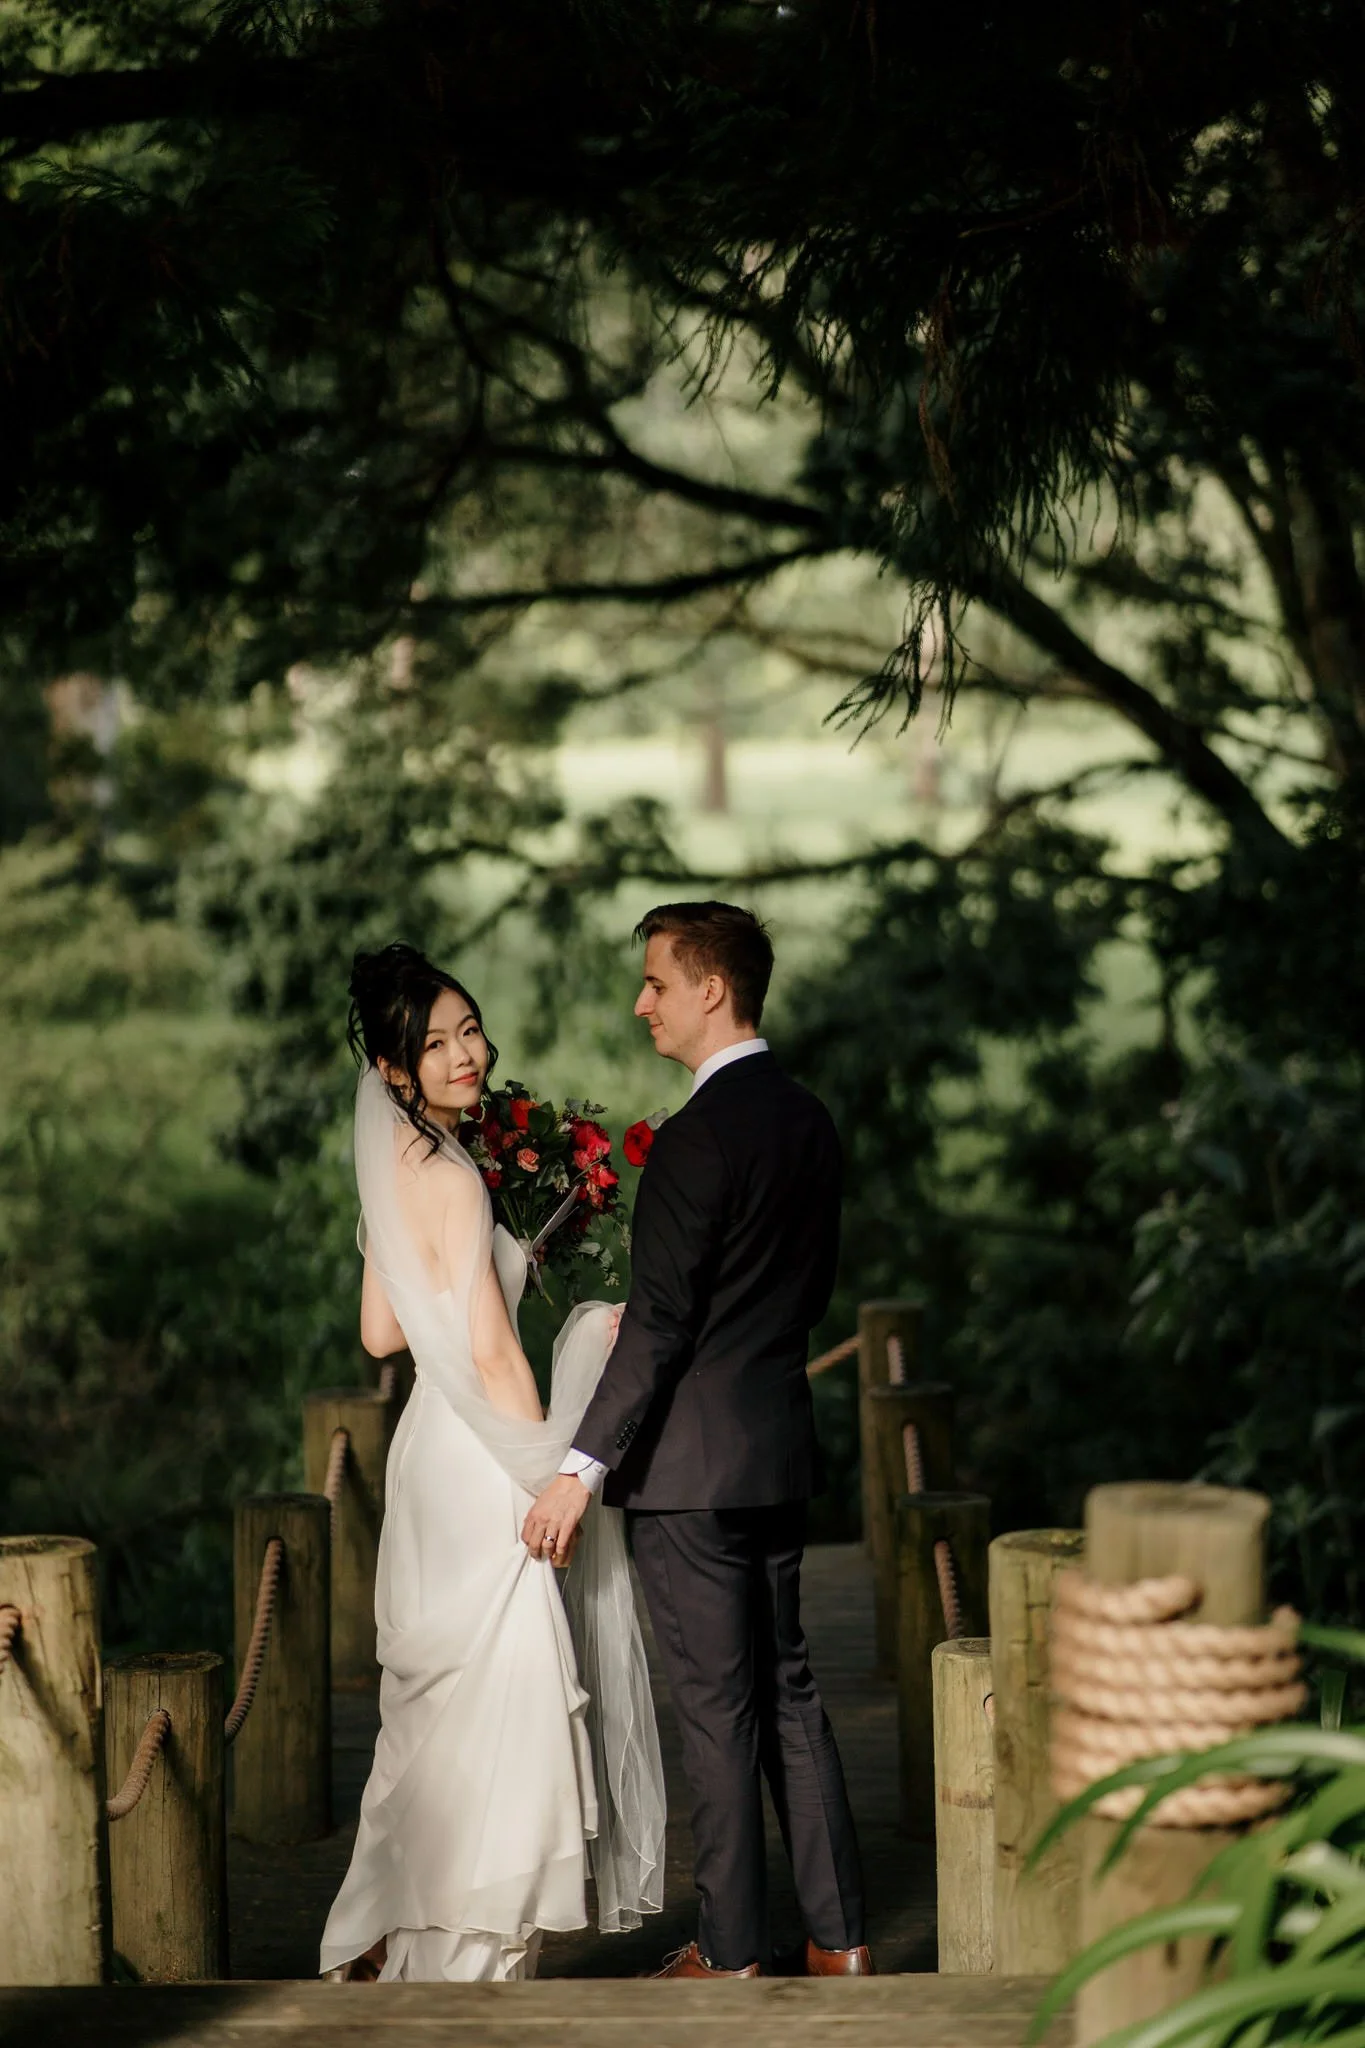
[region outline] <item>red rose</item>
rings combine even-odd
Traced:
[[[636,1167],[642,1167],[647,1159],[655,1139],[656,1133],[647,1120],[641,1120],[628,1128],[623,1137],[623,1151],[627,1162]]]
[[[591,1185],[605,1190],[616,1185],[618,1180],[618,1176],[603,1164],[599,1162],[589,1168],[587,1177]]]
[[[502,1168],[495,1165],[482,1169],[482,1175],[487,1186],[491,1189],[496,1189],[500,1186],[502,1179]]]
[[[540,1162],[539,1155],[532,1147],[524,1147],[516,1152],[516,1163],[524,1170],[529,1173],[537,1172]]]
[[[511,1118],[516,1130],[523,1132],[528,1129],[530,1109],[533,1105],[529,1098],[521,1097],[511,1097],[509,1104]]]
[[[590,1166],[594,1161],[607,1155],[610,1150],[610,1139],[606,1131],[598,1124],[589,1120],[579,1120],[574,1123],[571,1134],[575,1162],[581,1169]]]

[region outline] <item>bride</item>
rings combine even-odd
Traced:
[[[590,1847],[600,1928],[619,1932],[662,1905],[664,1795],[658,1745],[619,1512],[596,1505],[587,1515],[562,1594],[550,1557],[532,1558],[519,1537],[526,1510],[559,1466],[611,1347],[619,1312],[599,1302],[575,1309],[556,1343],[550,1410],[545,1416],[515,1326],[527,1265],[515,1238],[493,1222],[485,1185],[454,1135],[462,1113],[477,1110],[495,1053],[470,994],[411,947],[395,944],[355,960],[349,1035],[363,1069],[356,1099],[355,1158],[365,1237],[360,1337],[374,1356],[410,1348],[417,1380],[390,1447],[376,1587],[381,1723],[351,1864],[323,1931],[321,1973],[350,1980],[505,1980],[534,1975],[542,1933],[586,1925],[585,1882]]]

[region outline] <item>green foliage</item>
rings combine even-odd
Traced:
[[[1083,1017],[1098,992],[1096,956],[1121,930],[1127,894],[1097,871],[1093,843],[1021,820],[992,848],[955,860],[922,855],[869,889],[863,913],[847,921],[840,951],[794,991],[778,1041],[795,1069],[832,1107],[846,1152],[845,1254],[830,1340],[848,1329],[860,1298],[924,1294],[927,1359],[957,1382],[966,1439],[963,1479],[992,1493],[1000,1527],[1072,1518],[1086,1485],[1115,1469],[1180,1475],[1178,1438],[1158,1416],[1165,1388],[1112,1370],[1122,1324],[1133,1201],[1146,1206],[1152,1165],[1128,1137],[1137,1116],[1154,1111],[1165,1083],[1161,1060],[1132,1054],[1106,1067],[1086,1040]],[[854,1489],[845,1469],[840,1490],[849,1503]]]
[[[1140,1220],[1136,1245],[1133,1336],[1140,1355],[1170,1358],[1176,1372],[1209,1378],[1228,1390],[1230,1417],[1213,1444],[1207,1475],[1229,1484],[1261,1486],[1275,1501],[1275,1546],[1294,1566],[1301,1597],[1310,1612],[1362,1614],[1361,1519],[1365,1497],[1365,1382],[1360,1341],[1365,1309],[1365,1127],[1359,1070],[1292,1063],[1277,1072],[1245,1059],[1216,1061],[1190,1086],[1173,1122],[1171,1172],[1159,1204]]]
[[[101,1546],[106,1640],[115,1645],[226,1647],[230,1636],[230,1503],[242,1493],[297,1478],[297,1405],[306,1386],[359,1378],[353,1203],[346,1147],[330,1141],[273,1186],[224,1164],[213,1141],[235,1108],[223,1071],[245,1052],[245,1032],[213,1011],[211,964],[197,935],[173,920],[140,918],[113,884],[88,871],[79,848],[27,844],[0,856],[0,942],[8,968],[0,992],[7,1056],[0,1097],[0,1527],[88,1534]]]
[[[869,887],[862,912],[846,923],[840,951],[794,991],[781,1040],[795,1067],[833,1108],[848,1157],[844,1266],[829,1339],[848,1329],[860,1298],[920,1294],[926,1301],[927,1368],[955,1381],[964,1433],[963,1478],[991,1494],[998,1527],[1075,1523],[1087,1488],[1108,1478],[1209,1476],[1271,1495],[1273,1570],[1284,1595],[1318,1613],[1358,1617],[1365,1358],[1362,1354],[1362,1074],[1324,963],[1268,1014],[1264,1042],[1253,1036],[1244,993],[1303,937],[1296,897],[1223,929],[1219,946],[1176,954],[1166,887],[1115,881],[1093,841],[1018,821],[963,856],[920,855]],[[1144,937],[1154,952],[1146,1042],[1105,1046],[1092,1029],[1102,976],[1137,958]],[[848,1416],[834,1413],[839,1493],[851,1512],[856,1446]],[[1179,906],[1190,925],[1213,915],[1228,893],[1223,869]],[[1295,1031],[1310,1053],[1284,1058]]]

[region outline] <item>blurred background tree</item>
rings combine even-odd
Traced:
[[[1322,1612],[1360,1615],[1362,734],[1361,24],[1345,5],[915,15],[826,4],[562,8],[18,1],[0,20],[5,478],[0,479],[0,934],[11,1059],[2,1089],[0,1519],[90,1529],[105,1547],[114,1640],[202,1640],[224,1629],[226,1502],[292,1473],[300,1388],[356,1374],[342,990],[354,947],[401,933],[459,964],[484,997],[513,1073],[609,1101],[618,1127],[678,1091],[631,1034],[628,928],[650,899],[712,890],[756,902],[776,923],[782,962],[771,1024],[785,1057],[836,1109],[850,1157],[849,1233],[831,1341],[865,1294],[924,1292],[932,1351],[962,1388],[970,1468],[1008,1523],[1066,1521],[1099,1478],[1206,1470],[1271,1490],[1284,1589]],[[850,1390],[832,1378],[819,1391],[833,1474],[823,1529],[852,1531]]]

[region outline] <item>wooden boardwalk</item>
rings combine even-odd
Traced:
[[[872,1942],[880,1970],[926,1972],[936,1969],[933,1847],[904,1839],[897,1827],[895,1688],[874,1674],[871,1578],[860,1546],[830,1546],[808,1552],[804,1585],[804,1611],[812,1659],[843,1754],[864,1857]],[[321,1926],[347,1866],[362,1789],[371,1761],[378,1711],[373,1694],[337,1694],[334,1706],[336,1832],[324,1841],[285,1851],[231,1843],[229,1872],[232,1975],[236,1978],[306,1978],[315,1973]],[[540,1976],[634,1977],[695,1935],[688,1797],[680,1771],[677,1735],[663,1683],[654,1669],[669,1802],[665,1911],[632,1935],[601,1937],[592,1929],[547,1939]],[[778,1939],[796,1940],[802,1930],[785,1862],[770,1815],[770,1863],[774,1928]]]
[[[315,1979],[319,1934],[348,1859],[378,1717],[373,1694],[338,1694],[334,1727],[337,1830],[324,1841],[285,1851],[231,1844],[230,1883],[233,1981],[217,1985],[0,1991],[0,2048],[369,2048],[624,2048],[1022,2048],[1042,1984],[1030,1980],[936,1976],[932,1848],[906,1840],[897,1829],[896,1716],[893,1687],[873,1673],[870,1577],[860,1549],[814,1549],[807,1560],[805,1611],[814,1664],[840,1741],[863,1848],[878,1978],[851,1982],[771,1978],[742,1984],[649,1984],[636,1978],[695,1931],[687,1802],[679,1771],[676,1729],[655,1672],[670,1802],[665,1912],[634,1935],[603,1938],[591,1930],[547,1940],[537,1983],[502,1986],[335,1986]],[[800,1932],[790,1884],[774,1826],[770,1830],[774,1924],[779,1940]],[[1048,2038],[1050,2048],[1064,2048],[1070,2029],[1061,2025]]]
[[[0,2048],[369,2048],[606,2048],[1022,2048],[1040,1986],[1035,1980],[906,1976],[847,1982],[773,1979],[722,1985],[557,1980],[530,1984],[354,1987],[319,1984],[242,1984],[49,1991],[0,1991]],[[1054,2029],[1046,2048],[1065,2048],[1065,2032]]]

